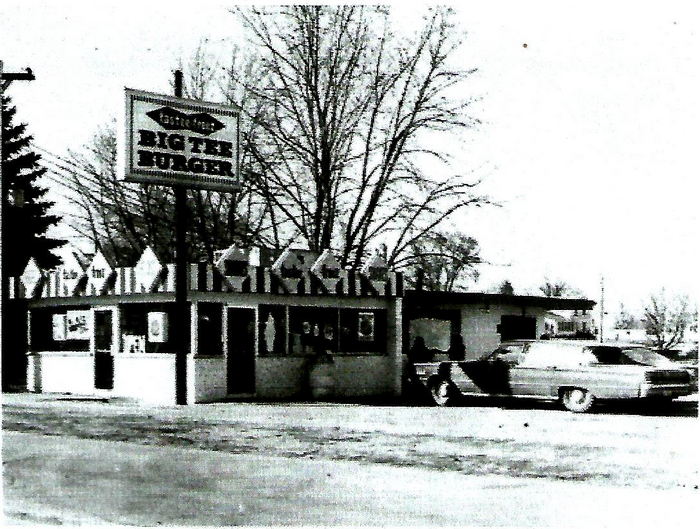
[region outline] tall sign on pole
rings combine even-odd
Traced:
[[[126,89],[126,136],[122,162],[125,169],[124,181],[173,186],[175,196],[175,292],[176,314],[173,330],[177,349],[175,365],[176,404],[187,404],[187,360],[190,352],[191,332],[190,312],[187,297],[187,188],[232,192],[239,190],[239,108],[200,101],[183,99],[182,72],[177,70],[174,77],[174,97]]]
[[[124,153],[125,181],[185,187],[223,191],[234,191],[239,189],[239,110],[235,107],[173,97],[126,89],[126,147]],[[176,95],[179,90],[176,71]]]

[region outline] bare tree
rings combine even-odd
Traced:
[[[455,99],[456,87],[474,71],[459,71],[450,67],[449,59],[458,46],[448,9],[433,8],[413,43],[399,41],[390,31],[389,14],[385,9],[354,6],[291,6],[274,9],[240,8],[236,10],[258,51],[258,66],[255,77],[240,80],[248,98],[242,109],[256,126],[245,137],[250,183],[267,203],[267,211],[280,232],[304,237],[312,249],[340,248],[342,264],[357,264],[377,240],[388,243],[388,262],[395,265],[411,254],[417,241],[434,230],[447,218],[467,206],[484,202],[483,198],[472,195],[474,184],[461,175],[426,174],[422,167],[426,160],[448,161],[444,152],[425,146],[439,144],[439,134],[471,126],[477,122],[465,114],[471,100]]]
[[[215,250],[233,242],[262,244],[277,249],[302,236],[312,249],[335,248],[343,265],[358,265],[374,246],[384,242],[389,266],[408,267],[416,264],[425,250],[427,259],[443,258],[457,267],[446,272],[449,287],[478,261],[477,242],[460,233],[446,234],[440,227],[457,212],[489,201],[473,193],[476,182],[448,170],[449,156],[439,148],[441,138],[479,122],[466,114],[472,100],[464,97],[463,82],[476,70],[458,71],[449,62],[461,43],[459,32],[452,26],[450,8],[430,8],[423,26],[412,41],[397,38],[391,31],[390,16],[386,8],[353,6],[289,6],[277,8],[239,8],[235,9],[255,48],[245,55],[233,48],[228,65],[210,51],[210,43],[203,39],[187,61],[181,61],[187,98],[219,98],[242,107],[241,139],[242,191],[232,195],[203,191],[189,192],[191,250],[193,256],[211,259]],[[75,228],[112,256],[133,258],[148,243],[163,255],[172,255],[172,190],[118,182],[114,170],[114,133],[104,132],[86,151],[53,158],[53,169],[58,172],[74,203]],[[462,257],[447,241],[462,245]]]
[[[615,328],[620,329],[633,329],[638,326],[638,321],[636,317],[625,309],[624,304],[620,303],[620,311],[616,317],[615,324]]]
[[[511,282],[509,280],[505,280],[499,285],[498,289],[498,293],[508,295],[514,295],[514,289]]]
[[[428,234],[413,243],[410,252],[395,264],[399,267],[411,269],[417,267],[421,270],[422,287],[434,291],[449,291],[460,290],[464,285],[465,281],[478,279],[478,273],[475,266],[482,262],[476,240],[462,234],[437,232]],[[408,273],[406,277],[407,283],[411,286],[416,286],[418,278]]]
[[[697,318],[697,309],[691,309],[689,299],[685,296],[676,296],[670,300],[663,289],[659,293],[650,295],[649,299],[644,308],[644,324],[647,334],[656,350],[665,352],[674,348],[683,342],[686,332],[691,325],[696,324]]]
[[[571,293],[572,291],[571,287],[564,281],[559,280],[555,281],[551,281],[546,277],[544,282],[539,288],[543,295],[547,297],[562,297]]]

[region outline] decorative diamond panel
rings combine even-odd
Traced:
[[[114,270],[100,250],[94,257],[86,272],[88,279],[88,293],[93,292],[98,295],[103,293],[106,289],[108,281],[114,272]]]
[[[248,269],[250,253],[249,250],[239,248],[233,245],[224,251],[220,258],[214,264],[221,274],[226,284],[234,291],[241,291],[243,282],[248,276]]]
[[[340,280],[341,267],[332,251],[326,248],[316,261],[311,268],[311,271],[318,277],[329,292],[334,292],[337,285]]]
[[[64,296],[72,296],[76,295],[80,281],[85,277],[85,271],[82,264],[75,254],[72,250],[65,255],[63,264],[57,268],[57,272],[60,282],[60,286],[59,295]]]
[[[135,282],[135,293],[152,292],[158,284],[162,274],[164,267],[157,257],[155,253],[151,247],[147,247],[144,251],[138,262],[134,268]]]
[[[272,269],[281,280],[290,292],[298,292],[300,281],[309,271],[311,267],[308,251],[306,252],[287,248],[273,264]]]
[[[41,270],[36,263],[33,257],[30,259],[20,279],[26,291],[26,297],[33,297],[44,276]]]
[[[360,271],[370,282],[379,295],[383,295],[385,292],[388,279],[389,270],[386,261],[380,254],[377,253],[373,255],[365,262]]]

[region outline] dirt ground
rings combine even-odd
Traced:
[[[13,520],[68,521],[95,514],[89,505],[68,509],[54,494],[41,513],[29,499],[38,491],[26,485],[32,477],[61,472],[51,465],[40,457],[49,444],[77,447],[61,456],[58,461],[73,461],[71,469],[86,467],[86,482],[101,482],[106,474],[81,461],[102,446],[113,455],[128,449],[140,454],[165,453],[170,461],[174,449],[184,461],[205,457],[189,470],[181,465],[156,474],[167,496],[170,476],[205,465],[216,469],[210,458],[233,458],[220,463],[221,475],[208,476],[218,484],[233,479],[224,468],[246,466],[260,458],[294,482],[289,491],[300,485],[306,470],[295,475],[290,466],[309,464],[313,474],[329,464],[336,482],[331,489],[315,480],[313,488],[317,497],[326,497],[329,490],[381,489],[401,510],[390,509],[367,494],[364,501],[336,502],[302,520],[306,523],[390,524],[402,512],[401,524],[537,525],[563,522],[555,516],[574,512],[551,507],[547,502],[533,500],[532,493],[545,491],[543,498],[577,496],[571,508],[587,514],[576,517],[597,526],[607,518],[594,505],[602,498],[618,498],[617,522],[640,516],[628,509],[643,497],[647,511],[655,505],[665,507],[645,513],[646,520],[668,521],[668,516],[683,518],[700,497],[697,401],[675,402],[672,407],[653,411],[645,407],[605,407],[585,416],[563,412],[550,404],[479,401],[476,406],[445,408],[327,404],[226,403],[174,408],[141,407],[129,403],[86,401],[68,397],[23,394],[3,396],[5,513]],[[238,517],[241,523],[299,523],[299,505],[292,502],[286,510],[275,502],[285,494],[272,491],[259,516]],[[421,498],[427,490],[443,492],[439,498],[454,496],[454,501],[431,508],[418,499],[404,506],[406,496]],[[470,489],[470,502],[485,501],[495,508],[465,512],[460,506],[459,489]],[[134,483],[134,473],[111,472],[121,490]],[[197,518],[194,512],[191,523],[226,523],[226,516]],[[118,523],[142,523],[138,509]],[[117,467],[128,467],[134,456],[130,451],[115,463]],[[445,482],[458,490],[444,492]],[[379,483],[393,483],[388,492]],[[161,523],[178,523],[166,516]]]

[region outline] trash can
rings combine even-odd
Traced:
[[[309,373],[309,385],[311,396],[314,400],[325,400],[333,397],[335,392],[335,379],[334,374],[335,366],[331,355],[321,355],[313,360],[310,366]]]

